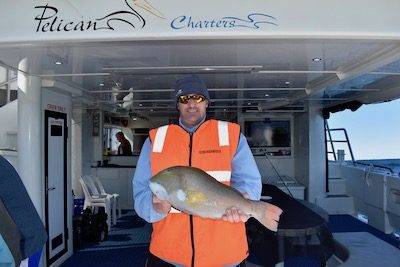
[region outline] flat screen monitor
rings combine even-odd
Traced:
[[[291,137],[290,120],[267,120],[262,121],[246,121],[244,124],[244,132],[250,147],[291,147]]]

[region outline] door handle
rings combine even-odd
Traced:
[[[47,189],[49,191],[51,191],[56,189],[56,187],[52,187]]]

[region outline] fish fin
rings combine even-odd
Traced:
[[[278,207],[274,205],[265,202],[259,201],[254,201],[253,204],[253,209],[255,212],[251,215],[267,228],[271,230],[276,232],[277,230],[278,224],[282,210]]]

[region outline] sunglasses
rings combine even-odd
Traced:
[[[191,98],[192,99],[197,103],[200,103],[206,100],[206,97],[202,95],[181,95],[183,96],[179,96],[178,99],[179,103],[183,104],[187,104]]]

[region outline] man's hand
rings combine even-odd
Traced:
[[[154,209],[159,213],[164,214],[170,213],[169,212],[171,208],[171,204],[167,201],[162,200],[158,199],[154,194],[152,200]]]
[[[222,217],[222,220],[227,221],[233,223],[241,222],[245,222],[251,217],[247,214],[246,214],[239,209],[235,207],[231,207],[231,208],[226,209],[225,213]],[[247,193],[242,193],[243,197],[247,199],[249,198],[249,194]]]

